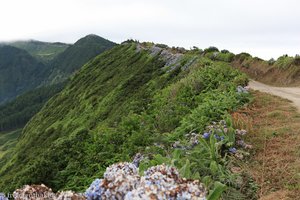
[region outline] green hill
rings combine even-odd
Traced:
[[[107,166],[118,161],[130,160],[135,153],[141,152],[149,157],[151,165],[171,159],[171,155],[175,155],[173,162],[176,166],[180,166],[185,177],[206,177],[207,187],[214,181],[220,181],[232,187],[235,179],[229,175],[220,151],[215,145],[216,139],[212,136],[208,144],[202,139],[203,145],[198,145],[196,149],[189,150],[186,153],[170,148],[174,142],[180,140],[184,144],[189,142],[185,138],[185,134],[193,132],[202,133],[210,122],[228,118],[227,113],[243,105],[247,100],[247,96],[236,92],[236,86],[247,84],[247,77],[224,62],[214,62],[204,57],[197,51],[189,51],[148,43],[141,44],[133,42],[126,42],[107,51],[87,63],[74,75],[63,91],[46,103],[40,112],[31,119],[22,132],[13,154],[7,154],[0,164],[0,188],[4,191],[11,191],[24,184],[43,183],[51,187],[55,190],[68,189],[82,191],[97,177],[101,177]],[[228,148],[234,144],[234,138],[229,134],[224,136],[223,142]],[[228,120],[228,129],[232,129]],[[180,160],[181,154],[185,156]]]
[[[77,70],[88,61],[103,52],[115,46],[115,43],[112,42],[96,35],[88,35],[77,41],[77,42],[70,46],[63,52],[56,57],[49,63],[50,69],[50,73],[49,77],[47,81],[51,83],[59,82],[64,80]]]
[[[55,43],[43,42],[34,40],[31,40],[27,41],[19,41],[7,43],[8,45],[25,50],[33,56],[39,60],[45,63],[49,62],[59,54],[63,52],[64,50],[70,46],[69,44],[61,43]]]
[[[45,86],[35,89],[29,91],[19,96],[15,99],[11,101],[0,106],[0,132],[14,130],[19,129],[24,127],[27,122],[31,119],[31,117],[35,115],[50,98],[63,89],[65,83],[61,83],[49,86]]]
[[[48,43],[35,41],[21,42],[16,42],[11,44],[27,50],[27,51],[7,45],[0,45],[0,104],[6,101],[13,99],[17,96],[22,94],[27,91],[34,89],[40,86],[59,83],[64,81],[84,64],[92,58],[115,45],[114,43],[95,35],[89,35],[83,38],[82,38],[73,45],[68,45],[60,43]],[[53,54],[58,54],[52,61],[45,64],[39,61],[35,57],[46,52],[53,52]]]
[[[44,79],[45,75],[45,65],[37,61],[37,60],[24,50],[9,46],[0,46],[0,104],[11,99],[15,98],[16,96],[34,88],[41,84]]]

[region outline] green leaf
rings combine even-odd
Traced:
[[[214,174],[214,176],[217,175],[218,171],[218,165],[216,161],[212,161],[210,164],[210,170],[213,176]]]
[[[191,178],[191,175],[190,162],[187,158],[186,160],[186,163],[185,164],[179,171],[182,176],[186,178]]]
[[[215,182],[214,187],[215,188],[211,191],[210,192],[210,193],[207,199],[210,200],[219,200],[222,194],[226,189],[226,185],[223,184],[219,182]]]

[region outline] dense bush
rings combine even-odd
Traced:
[[[209,47],[205,49],[204,50],[204,54],[214,52],[219,52],[219,49],[216,47],[210,46],[212,47]]]
[[[294,59],[293,57],[289,57],[288,55],[284,55],[280,57],[276,60],[275,65],[278,67],[282,69],[286,69],[287,68],[293,63]]]

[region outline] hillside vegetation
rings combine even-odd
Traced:
[[[0,104],[11,99],[15,98],[16,96],[34,88],[41,84],[44,76],[45,65],[37,61],[37,60],[24,50],[9,46],[0,46]]]
[[[60,43],[47,43],[35,41],[9,43],[11,44],[27,50],[27,51],[17,48],[0,44],[0,104],[12,100],[16,97],[30,90],[36,89],[38,87],[46,85],[50,85],[60,83],[65,81],[77,70],[88,61],[99,54],[115,45],[114,43],[95,35],[90,35],[82,38],[73,45],[67,45]],[[38,54],[43,54],[43,52],[55,52],[51,59],[43,63],[38,59],[36,58]]]
[[[263,60],[245,53],[242,53],[235,56],[232,64],[236,67],[242,71],[246,73],[252,78],[259,81],[272,85],[279,86],[300,86],[300,56],[292,57],[285,55],[280,57],[276,60],[272,59],[268,61]]]
[[[50,69],[49,74],[47,80],[48,83],[55,83],[63,81],[67,78],[87,62],[91,59],[116,45],[112,42],[96,35],[89,35],[82,38],[75,43],[67,48],[67,49],[52,60],[49,64]]]
[[[300,86],[300,55],[293,57],[286,55],[281,56],[277,60],[271,59],[268,61],[261,59],[257,57],[253,57],[247,53],[234,54],[226,50],[220,50],[215,47],[210,47],[203,50],[194,47],[193,51],[197,51],[202,55],[215,61],[222,61],[230,63],[233,67],[237,68],[248,75],[251,78],[267,84],[278,86]]]
[[[54,85],[41,87],[27,92],[19,96],[15,99],[7,103],[0,106],[0,132],[14,130],[19,129],[24,127],[25,125],[42,107],[50,98],[62,90],[65,84],[66,83],[60,83]]]
[[[203,50],[196,47],[192,49],[205,57],[209,58],[214,61],[221,61],[230,63],[233,67],[237,68],[248,75],[251,78],[270,85],[279,86],[300,86],[300,56],[298,55],[294,56],[294,57],[286,55],[281,56],[277,59],[264,60],[257,57],[254,57],[247,53],[234,54],[227,50],[220,50],[217,48],[212,46]]]
[[[3,157],[9,157],[9,155],[8,154],[13,152],[15,146],[17,142],[17,140],[21,133],[22,132],[21,129],[19,129],[17,130],[5,132],[0,132],[0,165],[6,162],[7,160]]]
[[[34,40],[31,40],[27,41],[18,41],[6,43],[8,45],[25,50],[38,60],[43,62],[46,63],[53,59],[54,58],[59,54],[63,52],[66,48],[70,46],[69,44],[61,43],[58,42],[56,43],[43,42]]]
[[[5,156],[5,162],[0,163],[1,188],[5,191],[11,191],[25,184],[43,183],[51,187],[55,190],[68,189],[79,191],[85,190],[95,178],[101,177],[107,166],[119,161],[128,161],[138,152],[148,156],[139,167],[144,170],[151,166],[164,163],[176,166],[185,178],[200,178],[207,188],[212,189],[217,181],[227,185],[230,189],[232,195],[246,196],[250,194],[237,183],[237,176],[230,172],[230,155],[236,152],[235,145],[235,132],[232,126],[229,112],[235,110],[249,101],[249,94],[236,90],[237,86],[247,84],[247,77],[231,67],[228,63],[214,61],[201,55],[197,50],[191,51],[183,51],[175,48],[171,49],[163,45],[156,45],[149,43],[126,42],[100,55],[83,66],[81,70],[77,72],[61,93],[47,102],[40,112],[31,119],[24,129],[13,153]],[[226,119],[219,124],[226,129],[210,129],[209,134],[203,134],[212,122]],[[194,144],[189,148],[190,135],[194,133],[200,135],[199,140],[200,144]]]

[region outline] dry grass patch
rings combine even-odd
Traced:
[[[290,101],[264,93],[255,91],[253,94],[255,98],[251,105],[233,114],[234,122],[236,127],[249,130],[249,134],[245,140],[253,145],[252,157],[248,161],[243,164],[243,169],[250,173],[254,178],[259,186],[258,196],[262,199],[300,199],[300,116],[297,112],[296,108],[292,107]]]

